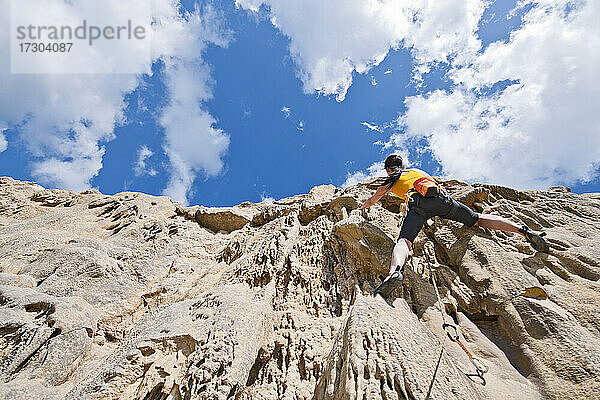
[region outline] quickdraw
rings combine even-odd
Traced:
[[[483,375],[489,371],[489,367],[480,359],[472,355],[472,354],[460,340],[458,332],[458,328],[455,324],[443,323],[442,327],[451,341],[456,342],[463,350],[467,355],[477,371],[477,374],[483,381],[484,377]],[[454,329],[454,334],[452,334],[448,329]]]
[[[477,373],[477,376],[485,382],[484,375],[489,371],[489,367],[480,359],[472,355],[472,354],[461,341],[458,332],[458,326],[452,323],[447,322],[446,318],[446,314],[442,307],[443,304],[440,297],[435,278],[435,276],[431,268],[428,266],[436,295],[438,308],[442,316],[443,323],[442,328],[446,333],[446,334],[451,341],[457,343],[467,355],[470,361],[475,368]]]

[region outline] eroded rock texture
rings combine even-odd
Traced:
[[[94,190],[77,193],[43,188],[34,184],[0,177],[0,399],[426,399],[561,399],[600,398],[600,194],[575,195],[564,188],[523,192],[497,186],[443,182],[450,194],[480,212],[498,214],[547,232],[551,246],[549,254],[536,253],[517,235],[464,227],[457,223],[433,219],[418,237],[402,283],[397,285],[388,301],[370,294],[387,272],[390,254],[402,220],[401,201],[388,195],[365,216],[355,209],[372,193],[360,184],[343,191],[332,186],[318,186],[309,193],[269,203],[246,203],[228,208],[183,207],[167,198],[127,192],[108,197]],[[461,341],[490,368],[483,382],[460,347],[447,339],[441,327],[443,310],[445,319],[459,324]],[[438,302],[431,279],[436,281],[443,301]]]

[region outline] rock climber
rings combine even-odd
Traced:
[[[375,293],[381,292],[393,282],[403,279],[403,268],[408,258],[414,240],[424,225],[425,221],[435,216],[460,222],[469,227],[477,226],[509,232],[521,233],[536,251],[547,252],[549,248],[543,237],[546,233],[536,233],[525,225],[521,227],[509,220],[498,216],[487,214],[478,214],[465,205],[451,198],[437,183],[430,175],[425,172],[415,168],[405,169],[402,158],[398,155],[392,154],[386,158],[384,165],[388,176],[376,179],[368,188],[376,189],[375,194],[364,203],[360,209],[364,210],[373,205],[383,196],[390,191],[407,202],[408,210],[402,225],[398,240],[393,250],[389,275],[375,291]]]

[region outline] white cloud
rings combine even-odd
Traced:
[[[365,126],[367,128],[372,131],[381,132],[383,131],[383,129],[377,125],[366,122],[361,122],[361,125]]]
[[[104,149],[98,144],[112,139],[114,125],[122,122],[123,94],[136,87],[136,78],[130,75],[100,76],[94,79],[80,75],[69,76],[57,75],[12,75],[0,74],[0,85],[7,91],[0,98],[0,118],[10,126],[20,125],[18,130],[26,147],[39,161],[33,163],[34,177],[45,183],[77,190],[82,190],[89,187],[89,181],[101,168]],[[79,171],[79,177],[70,174],[63,179],[62,175],[70,163],[72,168],[84,167]]]
[[[125,73],[138,74],[141,65],[149,65],[153,40],[151,26],[153,11],[143,2],[139,0],[123,2],[112,0],[103,1],[77,0],[68,1],[52,0],[29,0],[25,2],[17,0],[4,1],[11,4],[11,24],[13,31],[9,34],[13,42],[11,47],[11,71],[17,73],[56,73],[60,74],[75,73],[95,74],[100,73]],[[58,38],[67,42],[74,42],[66,52],[55,51],[51,52],[46,51],[36,54],[30,51],[21,51],[19,44],[25,42],[47,43]],[[97,40],[104,37],[99,33],[107,26],[114,36],[112,40]],[[47,29],[26,29],[17,34],[17,26],[30,27],[51,27]],[[63,30],[63,26],[70,27],[75,37]],[[134,35],[135,28],[143,30],[142,36]],[[14,39],[22,33],[26,37],[20,41]],[[82,30],[86,39],[79,40]],[[127,26],[130,21],[132,30],[128,32]],[[124,32],[118,27],[125,27]],[[4,11],[9,7],[3,6]]]
[[[282,106],[281,112],[284,114],[285,118],[289,118],[291,114],[291,111],[289,107],[284,106],[283,108]]]
[[[407,133],[396,135],[391,139],[400,147],[409,137],[427,137],[432,152],[443,167],[444,173],[452,177],[474,181],[485,181],[525,188],[545,188],[558,183],[569,184],[594,178],[594,172],[600,165],[600,115],[597,111],[597,100],[600,96],[600,78],[596,72],[600,63],[600,28],[597,23],[600,7],[599,2],[569,3],[571,8],[577,7],[565,16],[566,1],[540,1],[526,14],[522,28],[512,33],[509,43],[496,42],[490,45],[483,54],[474,57],[471,65],[455,68],[450,76],[460,85],[452,92],[439,91],[406,99],[407,112],[398,120]],[[506,79],[514,82],[504,90],[493,95],[477,96],[480,91]]]
[[[89,182],[85,181],[86,176],[94,176],[102,168],[102,164],[101,160],[104,153],[104,148],[100,148],[97,153],[90,156],[70,160],[66,161],[53,157],[37,162],[33,166],[33,175],[43,182],[53,182],[60,181],[62,185],[76,191],[85,189],[89,187]]]
[[[115,125],[123,121],[123,95],[137,87],[137,79],[135,75],[120,74],[114,75],[63,75],[33,74],[29,75],[11,74],[7,70],[0,74],[0,86],[4,89],[0,99],[0,120],[12,127],[16,125],[26,147],[38,161],[33,162],[32,169],[34,177],[43,183],[78,190],[88,189],[90,179],[94,177],[102,166],[103,147],[99,144],[114,139],[113,130]],[[23,4],[24,10],[35,18],[43,14],[63,16],[78,13],[81,8],[93,8],[95,14],[103,13],[102,19],[116,18],[119,12],[129,12],[134,4],[120,6],[117,1],[108,1],[105,8],[91,2],[74,2],[70,4],[55,0],[49,0],[40,5],[38,0]],[[9,53],[10,40],[0,42],[0,52],[5,58]],[[0,15],[9,16],[8,8],[10,1],[0,3]],[[0,25],[1,36],[9,38],[9,23]],[[139,61],[138,66],[140,73],[147,72],[150,66],[147,62]],[[113,60],[130,55],[113,54]],[[73,59],[75,63],[85,64],[85,60]],[[139,8],[146,9],[141,1],[137,1]]]
[[[134,172],[136,176],[141,176],[145,175],[154,176],[159,172],[152,168],[148,168],[146,164],[146,160],[154,154],[146,145],[142,145],[137,153],[137,159],[136,163],[134,167]]]
[[[187,15],[189,21],[185,28],[187,39],[180,43],[181,47],[180,52],[170,57],[162,57],[165,62],[166,86],[172,98],[163,112],[159,122],[165,129],[166,138],[164,148],[171,162],[173,169],[168,185],[164,193],[186,204],[190,193],[195,176],[202,171],[206,177],[216,176],[222,171],[223,165],[222,158],[229,147],[229,135],[215,127],[217,121],[200,105],[213,97],[212,80],[209,67],[201,60],[201,55],[209,42],[223,47],[227,46],[230,39],[231,33],[223,29],[219,15],[210,7],[205,7],[202,14],[198,12]]]
[[[191,190],[194,179],[198,172],[203,171],[208,177],[218,175],[223,167],[222,157],[228,148],[229,138],[223,131],[214,127],[216,121],[209,113],[199,107],[199,103],[210,98],[212,94],[209,88],[204,86],[208,80],[209,74],[208,68],[204,65],[180,60],[167,67],[167,85],[171,92],[172,99],[170,104],[165,110],[160,120],[161,125],[165,128],[166,137],[165,150],[171,162],[173,169],[169,183],[164,193],[179,201],[187,203],[188,198],[185,194]]]
[[[367,171],[358,171],[352,172],[347,174],[345,182],[342,184],[342,188],[346,188],[353,185],[360,183],[366,180],[385,175],[384,166],[384,162],[378,162],[368,167]]]
[[[383,73],[387,75],[392,74],[393,70],[392,72],[392,69],[389,69],[387,70]]]
[[[378,84],[374,76],[371,76],[371,84],[372,86],[376,86]]]
[[[112,52],[107,61],[117,63],[124,59],[137,70],[137,74],[59,75],[40,74],[32,75],[8,74],[6,68],[0,75],[0,120],[12,127],[17,127],[28,151],[39,160],[32,164],[33,177],[45,184],[77,190],[88,188],[91,180],[102,169],[103,144],[114,138],[114,127],[124,122],[124,96],[139,86],[141,74],[151,73],[151,64],[142,51]],[[153,23],[152,48],[152,62],[162,58],[166,66],[170,102],[160,120],[165,124],[165,146],[171,161],[179,167],[172,170],[182,172],[182,177],[172,176],[173,180],[193,182],[194,175],[203,168],[208,175],[214,175],[223,164],[218,159],[222,155],[224,139],[206,136],[205,132],[210,132],[215,121],[201,108],[201,101],[210,97],[210,73],[193,74],[193,62],[201,63],[202,52],[208,42],[225,46],[229,34],[220,28],[219,18],[209,6],[191,13],[182,13],[179,2],[171,0],[154,0],[150,8],[145,0],[91,2],[82,0],[69,1],[51,0],[33,0],[28,2],[27,9],[29,14],[76,15],[93,13],[100,21],[120,21],[124,15],[134,14],[136,19]],[[0,36],[9,37],[9,1],[2,1],[0,5],[0,15],[4,23],[0,25]],[[10,41],[1,41],[0,46],[1,59],[8,59]],[[181,148],[181,136],[189,137],[189,145],[198,146],[197,152]],[[184,115],[173,110],[174,106],[182,106],[189,114]],[[73,59],[84,66],[86,60]],[[186,199],[179,194],[178,200]]]
[[[6,124],[1,121],[0,122],[0,153],[5,151],[7,149],[8,145],[4,132],[7,128]]]
[[[261,202],[273,203],[275,200],[274,198],[267,193],[266,192],[262,192],[260,196],[261,196]]]
[[[297,130],[301,131],[305,131],[304,130],[305,125],[303,121],[300,121],[297,126]]]
[[[416,65],[451,59],[456,62],[465,60],[479,49],[480,43],[475,34],[478,22],[485,8],[483,0],[329,0],[236,0],[236,5],[256,12],[262,3],[270,6],[271,22],[290,38],[290,52],[300,69],[299,76],[303,82],[305,93],[316,92],[327,95],[336,95],[337,101],[343,101],[352,82],[352,72],[365,73],[385,59],[389,50],[404,46],[413,49]]]

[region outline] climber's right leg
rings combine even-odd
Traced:
[[[411,241],[405,238],[400,238],[396,244],[393,250],[391,260],[391,265],[389,273],[390,274],[397,270],[401,271],[408,258],[412,245]]]
[[[375,289],[374,294],[380,294],[385,297],[387,297],[389,290],[393,287],[392,283],[403,279],[402,271],[412,248],[412,243],[424,225],[425,219],[423,216],[416,212],[415,208],[411,208],[409,203],[409,210],[403,222],[398,241],[395,246],[392,253],[390,272],[387,278]]]
[[[408,258],[412,245],[411,241],[405,238],[399,238],[399,239],[394,248],[392,254],[391,268],[389,274],[378,287],[374,290],[374,294],[380,294],[385,297],[389,296],[389,292],[392,288],[394,282],[403,280],[403,268]]]
[[[412,244],[418,234],[424,225],[425,219],[423,216],[416,212],[415,208],[409,208],[409,209],[402,225],[398,240],[392,252],[390,269],[388,278],[397,272],[396,279],[403,280],[402,271],[404,266],[408,258],[412,248]]]

